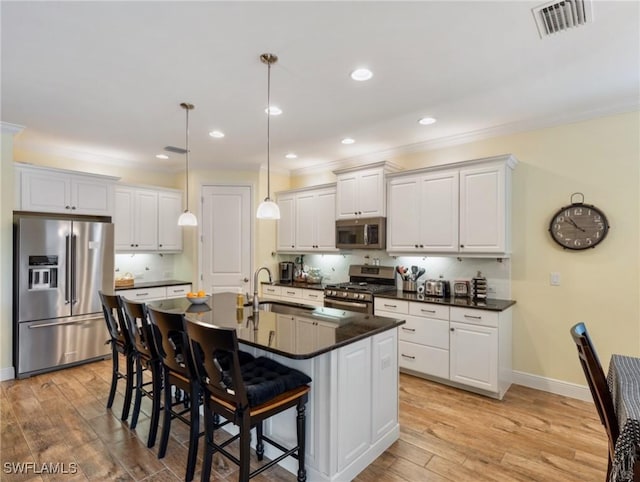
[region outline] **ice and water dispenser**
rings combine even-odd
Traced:
[[[28,256],[28,289],[31,290],[56,289],[58,285],[58,256],[37,255],[37,256]]]

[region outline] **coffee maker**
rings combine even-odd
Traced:
[[[279,262],[279,271],[280,273],[279,278],[279,282],[284,283],[290,283],[293,281],[294,267],[294,262]]]

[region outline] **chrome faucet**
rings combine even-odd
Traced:
[[[264,270],[268,273],[269,278],[269,282],[272,283],[272,275],[268,267],[263,266],[256,269],[253,282],[254,287],[253,304],[253,313],[258,313],[259,309],[258,286],[258,276],[261,271]]]

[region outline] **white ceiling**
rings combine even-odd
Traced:
[[[268,51],[280,57],[272,69],[271,101],[285,112],[271,119],[271,162],[273,168],[294,169],[370,154],[417,143],[440,144],[457,139],[547,125],[639,108],[640,90],[640,2],[594,1],[592,23],[541,40],[530,9],[543,1],[393,2],[13,2],[4,0],[0,3],[2,52],[2,121],[26,126],[15,142],[16,148],[92,161],[173,169],[184,166],[184,156],[173,154],[168,161],[154,158],[167,145],[185,147],[185,113],[178,105],[185,100],[196,105],[190,116],[190,163],[203,168],[254,168],[266,162],[266,97],[267,69],[258,56]],[[367,65],[375,74],[369,82],[355,82],[348,77],[352,69]],[[427,115],[438,118],[436,125],[420,127],[416,120]],[[212,139],[207,133],[216,128],[226,133],[225,139]],[[348,147],[339,142],[346,135],[357,141]],[[284,159],[286,152],[298,153],[298,160]]]

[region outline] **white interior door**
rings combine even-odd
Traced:
[[[250,291],[251,250],[252,225],[251,186],[214,185],[216,186],[204,186],[202,192],[202,262],[203,286],[208,293],[231,292],[244,293]]]

